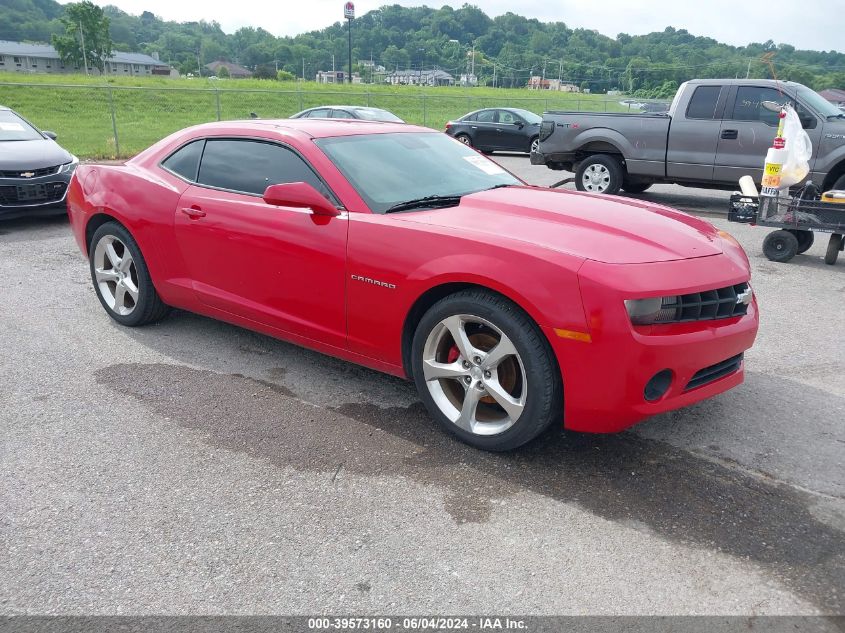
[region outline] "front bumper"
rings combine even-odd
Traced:
[[[579,274],[590,338],[589,342],[560,338],[552,328],[545,329],[561,368],[564,386],[564,426],[568,429],[590,432],[617,432],[653,415],[680,408],[714,396],[740,384],[744,378],[744,363],[740,357],[755,341],[759,320],[756,299],[748,306],[746,315],[734,318],[642,327],[633,327],[623,304],[624,299],[646,296],[646,290],[637,286],[663,287],[666,294],[683,294],[736,284],[748,280],[747,268],[726,254],[683,261],[617,266],[587,262]],[[664,369],[671,373],[670,385],[661,397],[649,401],[645,393],[647,382]],[[731,358],[732,363],[720,365]],[[674,285],[667,277],[676,279]]]

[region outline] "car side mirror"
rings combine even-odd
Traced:
[[[816,118],[810,114],[804,113],[799,115],[800,120],[803,129],[814,129],[816,126]]]
[[[332,216],[340,215],[340,211],[311,185],[303,182],[275,184],[268,186],[263,194],[263,198],[266,203],[271,205],[310,209],[315,215]]]
[[[44,130],[42,133],[44,137],[52,140],[56,140],[57,138],[57,134],[51,131]]]
[[[524,127],[525,123],[522,121],[516,121],[515,123],[518,128],[521,129]]]

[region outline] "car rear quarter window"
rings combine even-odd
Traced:
[[[353,115],[345,110],[337,109],[332,110],[332,117],[335,118],[347,119],[351,119],[355,118]]]
[[[292,150],[273,143],[253,140],[225,139],[208,139],[203,153],[197,183],[211,187],[255,195],[262,195],[269,185],[296,182],[306,182],[335,202],[326,186],[305,161]]]
[[[191,182],[196,182],[200,159],[205,141],[203,139],[189,143],[182,147],[172,154],[162,162],[162,166],[168,170]]]
[[[775,89],[761,86],[739,86],[731,118],[735,120],[748,121],[760,121],[774,126],[778,124],[778,113],[768,110],[761,105],[765,101],[772,101],[782,104],[791,101],[788,96]]]
[[[331,114],[331,110],[324,108],[312,110],[304,115],[305,118],[329,118]]]
[[[720,86],[698,86],[694,92],[687,109],[686,117],[690,119],[714,119],[715,113],[722,87]]]

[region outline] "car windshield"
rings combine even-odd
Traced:
[[[316,139],[316,143],[353,185],[373,212],[382,213],[402,202],[430,196],[460,196],[499,186],[523,184],[494,162],[447,135],[424,133],[395,133],[345,136]]]
[[[515,113],[525,120],[529,124],[538,124],[542,122],[542,117],[532,112],[522,109],[512,109],[511,111]]]
[[[804,103],[824,117],[838,116],[842,114],[842,111],[819,94],[811,89],[801,87],[797,93],[800,101]]]
[[[18,141],[43,140],[44,138],[39,132],[23,119],[14,113],[8,110],[0,110],[0,142],[5,141]]]
[[[404,122],[400,118],[386,110],[371,108],[362,108],[354,110],[360,119],[375,121],[392,122]]]

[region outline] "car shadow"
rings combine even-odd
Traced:
[[[54,215],[35,216],[5,219],[0,216],[0,241],[9,242],[24,240],[42,239],[46,237],[53,237],[60,232],[67,232],[70,223],[67,214],[60,212]]]
[[[158,326],[130,331],[129,336],[173,359],[176,364],[119,363],[94,372],[99,385],[140,401],[161,418],[179,426],[196,430],[207,444],[270,461],[274,466],[335,476],[341,470],[360,476],[400,476],[442,490],[444,510],[455,523],[482,523],[490,521],[497,505],[525,491],[577,506],[600,517],[677,542],[723,553],[757,564],[827,613],[841,613],[844,606],[840,589],[845,586],[845,551],[842,532],[810,511],[819,498],[761,475],[632,432],[600,436],[554,430],[521,450],[505,454],[485,453],[462,444],[435,425],[405,382],[225,324],[179,312]],[[290,377],[296,371],[322,376],[321,392],[330,389],[338,374],[352,386],[344,391],[366,394],[384,381],[388,392],[405,399],[407,404],[386,407],[365,399],[329,405],[297,394]],[[251,378],[233,370],[232,355],[242,355],[238,363],[258,373]],[[684,411],[667,418],[666,424],[684,423]],[[208,339],[221,343],[221,348],[208,350]],[[237,347],[228,347],[227,336],[237,340]],[[790,416],[788,411],[772,411],[773,416]]]

